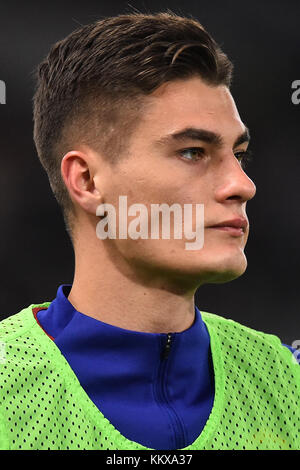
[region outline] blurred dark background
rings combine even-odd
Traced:
[[[102,17],[131,12],[135,8],[142,12],[155,12],[170,9],[179,14],[193,15],[207,28],[235,64],[235,73],[232,91],[242,119],[251,131],[254,159],[248,168],[248,173],[257,186],[257,196],[247,205],[251,228],[247,247],[248,269],[242,277],[228,284],[203,286],[196,294],[196,303],[200,309],[216,313],[236,320],[253,328],[278,335],[282,341],[289,344],[300,338],[299,319],[300,308],[298,267],[300,263],[300,256],[298,247],[300,230],[299,207],[299,184],[300,162],[299,137],[300,107],[291,102],[291,83],[300,78],[300,34],[299,30],[300,2],[296,0],[287,2],[272,0],[245,2],[247,1],[188,0],[184,3],[179,1],[84,1],[19,2],[3,0],[0,6],[0,79],[6,82],[6,105],[0,105],[0,145],[1,254],[0,317],[4,318],[31,304],[54,299],[59,284],[72,283],[74,266],[73,250],[65,229],[61,212],[51,192],[47,177],[38,160],[32,137],[32,98],[34,87],[33,70],[47,53],[51,45],[78,27]]]

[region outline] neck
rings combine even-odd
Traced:
[[[119,256],[108,255],[108,251],[103,249],[96,242],[94,247],[90,244],[81,247],[78,241],[75,251],[75,271],[72,286],[68,299],[77,311],[112,325],[128,330],[153,333],[181,332],[189,328],[195,320],[194,291],[190,290],[183,291],[166,282],[166,278],[157,274],[151,277],[129,264]]]

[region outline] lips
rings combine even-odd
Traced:
[[[243,218],[235,218],[230,220],[229,220],[210,226],[211,228],[218,227],[230,227],[239,229],[243,229],[245,231],[248,225],[248,223],[247,219]]]

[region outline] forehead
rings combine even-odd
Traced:
[[[140,125],[143,126],[143,131],[149,133],[158,138],[164,134],[172,133],[181,128],[192,127],[200,127],[204,129],[224,135],[225,138],[232,139],[245,130],[245,127],[241,120],[233,98],[227,87],[223,85],[215,86],[210,86],[205,83],[198,77],[194,77],[189,79],[172,81],[164,84],[147,97],[146,104]]]

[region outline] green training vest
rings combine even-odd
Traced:
[[[33,316],[33,308],[50,306],[50,301],[37,305],[32,305],[0,322],[0,449],[29,449],[74,450],[78,449],[111,450],[151,450],[125,437],[108,421],[87,395],[68,363],[55,344],[44,332]],[[283,346],[276,336],[259,332],[238,323],[210,313],[200,312],[210,335],[215,384],[215,397],[212,410],[203,430],[193,443],[180,450],[227,450],[300,449],[300,367],[289,350]]]

